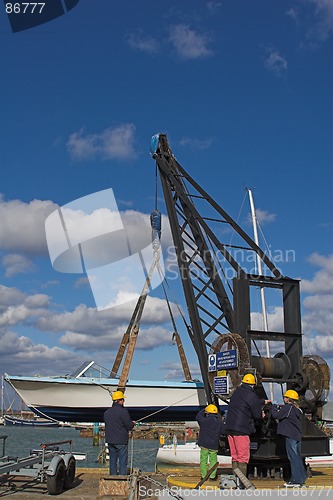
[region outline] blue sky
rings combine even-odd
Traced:
[[[1,116],[0,217],[0,341],[1,371],[13,374],[48,374],[69,373],[85,359],[92,359],[109,368],[135,303],[131,301],[117,311],[97,311],[89,284],[83,275],[59,273],[52,268],[46,243],[45,220],[58,206],[112,187],[121,214],[147,221],[154,207],[155,167],[149,153],[150,137],[157,132],[167,133],[172,150],[183,167],[237,220],[244,199],[246,186],[252,188],[262,231],[272,251],[296,256],[280,266],[284,274],[302,280],[302,312],[305,354],[320,354],[333,366],[332,311],[332,49],[333,5],[331,0],[212,1],[194,0],[137,1],[81,0],[70,12],[44,25],[13,34],[6,16],[0,15],[0,112]],[[149,297],[130,377],[151,379],[182,378],[176,347],[171,342],[172,330],[160,287]],[[193,376],[199,377],[197,360],[188,340],[183,338]],[[247,199],[238,222],[252,235]],[[276,304],[269,302],[269,321],[274,325],[279,314]],[[185,308],[179,284],[174,283],[176,300]],[[134,300],[130,287],[120,291]],[[165,214],[162,198],[158,207]]]

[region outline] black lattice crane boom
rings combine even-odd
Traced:
[[[304,409],[318,415],[329,390],[329,368],[323,359],[315,360],[313,356],[303,356],[299,281],[283,275],[270,258],[220,205],[199,185],[177,161],[169,146],[166,135],[158,134],[152,137],[151,152],[159,172],[181,278],[191,326],[189,334],[198,358],[208,403],[217,402],[212,385],[212,378],[208,370],[208,355],[232,348],[238,349],[239,362],[237,370],[227,371],[231,381],[231,390],[239,384],[242,374],[246,371],[253,371],[260,382],[274,382],[299,391]],[[283,319],[284,326],[282,332],[251,330],[251,287],[271,288],[280,291],[282,299]],[[263,356],[257,346],[257,340],[267,340],[284,344],[284,352],[279,352],[272,358]],[[263,272],[259,275],[255,270],[248,271],[248,255],[261,259]],[[312,397],[308,395],[312,379],[312,386],[320,386],[321,390],[312,389]],[[225,243],[226,235],[231,239],[229,243]],[[325,380],[324,384],[320,385],[319,380]],[[239,253],[243,257],[239,263]]]

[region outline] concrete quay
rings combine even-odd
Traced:
[[[62,492],[57,498],[76,500],[124,500],[129,498],[128,489],[128,476],[108,476],[105,468],[77,468],[75,479],[70,489]],[[39,483],[28,478],[10,476],[10,480],[0,485],[0,498],[7,498],[11,500],[36,500],[41,499],[45,496],[50,497],[45,483]],[[161,487],[155,485],[158,491],[162,491],[162,485],[174,489],[193,489],[200,479],[200,473],[198,468],[169,468],[157,473],[140,473],[140,475],[152,477]],[[312,476],[307,481],[307,489],[309,493],[317,489],[323,492],[320,497],[333,498],[333,469],[330,467],[312,468]],[[252,482],[258,490],[284,490],[283,479],[253,479]],[[140,500],[146,498],[153,500],[159,497],[154,495],[154,485],[149,484],[145,478],[138,483],[143,487],[137,489],[135,500]],[[215,482],[208,481],[200,488],[214,489],[219,490],[219,483],[217,479]],[[224,474],[233,473],[224,468],[220,473]],[[148,496],[143,493],[148,492]]]

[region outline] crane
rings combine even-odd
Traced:
[[[190,175],[179,163],[172,152],[165,134],[155,134],[151,141],[150,151],[158,169],[177,258],[178,266],[190,321],[189,335],[197,356],[208,402],[217,404],[221,400],[227,401],[233,391],[239,384],[244,373],[251,372],[257,377],[257,390],[263,398],[267,398],[263,383],[284,385],[299,392],[302,410],[311,417],[305,420],[304,448],[308,455],[328,454],[328,438],[312,421],[320,417],[329,391],[330,371],[324,359],[317,355],[303,356],[300,297],[300,281],[284,275],[269,257],[238,224]],[[262,331],[251,328],[251,295],[253,287],[268,288],[277,293],[280,298],[283,315],[283,331]],[[253,454],[258,458],[277,457],[281,455],[273,424],[270,420],[257,432]],[[261,340],[275,343],[275,355],[271,357],[261,355],[258,344]],[[227,389],[222,389],[218,383],[220,362],[227,382]],[[261,263],[260,274],[250,264],[258,259]],[[216,365],[210,366],[210,359],[216,360]]]

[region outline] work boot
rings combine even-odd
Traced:
[[[237,467],[238,469],[238,462],[234,461],[232,461],[232,466],[233,472]]]
[[[247,476],[247,463],[244,463],[238,462],[238,466],[239,470],[243,473],[246,478]],[[241,482],[240,483],[240,487],[241,489],[245,489],[245,485]]]
[[[236,483],[237,487],[240,487],[242,483],[241,484],[240,480],[235,472],[235,469],[239,468],[239,463],[236,461],[232,461],[232,468],[236,478]]]

